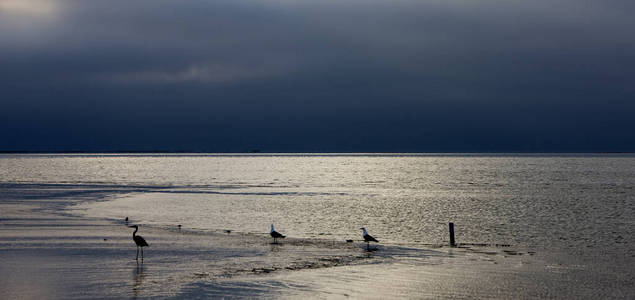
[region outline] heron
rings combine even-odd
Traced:
[[[367,250],[369,250],[369,242],[379,242],[375,238],[368,234],[365,228],[363,227],[359,228],[362,230],[364,240],[367,244]]]
[[[272,238],[273,236],[274,242],[272,243],[277,244],[277,239],[280,238],[285,238],[285,236],[274,230],[274,226],[275,225],[271,224],[271,227],[270,234]]]
[[[141,248],[141,252],[142,260],[143,262],[143,247],[149,246],[149,245],[145,240],[144,238],[136,234],[138,230],[138,225],[134,225],[132,226],[128,226],[131,228],[135,228],[135,229],[132,236],[133,236],[133,239],[137,247],[136,260],[138,260],[139,252],[139,248]]]

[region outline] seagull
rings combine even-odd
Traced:
[[[133,239],[135,243],[137,246],[137,253],[136,260],[138,260],[139,252],[139,248],[141,248],[142,262],[143,260],[143,247],[149,246],[148,244],[143,237],[136,235],[136,234],[138,230],[138,225],[134,225],[132,226],[128,226],[131,228],[135,228],[135,230],[133,233]]]
[[[275,245],[276,243],[277,245],[277,239],[280,238],[285,238],[285,236],[274,230],[274,226],[275,225],[271,224],[271,228],[270,233],[271,237],[273,237]]]
[[[363,227],[359,228],[363,231],[363,237],[365,241],[366,243],[367,241],[367,250],[369,250],[369,242],[373,241],[374,242],[378,242],[375,238],[368,234],[365,228]]]

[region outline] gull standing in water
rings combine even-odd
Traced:
[[[285,236],[274,230],[274,226],[275,225],[271,224],[270,234],[271,236],[274,240],[273,244],[277,244],[277,239],[280,238],[285,238]]]
[[[148,244],[143,237],[136,235],[136,234],[138,230],[138,225],[134,225],[132,226],[128,226],[131,228],[135,228],[135,230],[133,233],[133,239],[135,243],[137,246],[137,251],[136,260],[138,260],[139,252],[139,248],[141,248],[141,252],[142,260],[143,262],[143,247],[149,246]]]
[[[359,228],[362,230],[364,240],[367,242],[367,250],[369,250],[369,242],[379,242],[375,238],[368,234],[365,228],[363,227]]]

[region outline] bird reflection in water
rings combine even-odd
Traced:
[[[371,248],[369,249],[363,249],[363,253],[364,257],[369,258],[375,257],[374,256],[374,252],[378,250],[375,248]]]
[[[144,264],[138,262],[137,261],[136,266],[133,270],[132,275],[133,273],[133,280],[132,284],[133,290],[133,299],[137,299],[138,296],[141,289],[141,287],[146,276],[144,273]]]
[[[282,245],[277,243],[276,244],[272,243],[270,245],[270,252],[279,252],[281,249]]]

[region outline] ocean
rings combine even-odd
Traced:
[[[218,234],[231,230],[232,234],[267,235],[271,223],[290,238],[320,241],[361,240],[361,226],[379,240],[381,246],[409,249],[442,249],[449,243],[448,222],[454,222],[457,244],[470,249],[501,249],[509,254],[520,253],[540,258],[547,273],[560,266],[575,268],[587,278],[614,276],[618,282],[633,283],[635,258],[632,233],[635,228],[635,156],[630,154],[5,154],[0,156],[0,184],[5,194],[0,201],[27,202],[34,197],[20,197],[20,191],[63,188],[63,197],[82,195],[81,201],[61,204],[58,208],[63,214],[121,223],[126,216],[136,224],[154,228],[173,228],[178,225],[189,232],[204,234]],[[624,295],[632,295],[632,287],[625,287]]]

